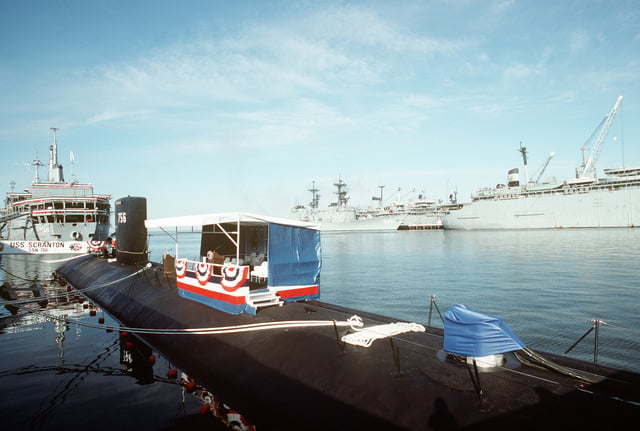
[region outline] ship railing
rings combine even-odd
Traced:
[[[242,257],[239,262],[234,258],[226,257],[223,262],[214,262],[205,258],[201,260],[193,260],[186,257],[186,263],[188,270],[196,272],[199,264],[206,263],[213,268],[213,274],[218,275],[222,275],[222,268],[227,266],[250,267],[250,265],[245,263]]]
[[[436,295],[432,294],[430,298],[430,303],[428,319],[428,325],[427,323],[428,328],[431,328],[432,318],[434,308],[435,310],[438,314],[442,323],[444,324],[444,319],[442,314],[437,304],[436,299]]]
[[[593,362],[596,366],[598,364],[598,360],[600,347],[600,333],[602,326],[609,326],[607,327],[622,329],[626,331],[630,331],[640,333],[640,330],[625,327],[611,323],[605,321],[600,319],[591,319],[592,324],[590,328],[575,342],[564,352],[565,356],[570,352],[584,340],[585,340],[590,333],[594,332],[593,343]]]

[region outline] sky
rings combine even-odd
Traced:
[[[56,126],[59,154],[66,180],[93,184],[95,192],[118,198],[129,195],[147,197],[149,218],[232,211],[287,217],[293,205],[310,203],[312,183],[320,190],[322,208],[335,200],[333,184],[340,178],[348,184],[351,205],[366,207],[384,184],[384,201],[414,199],[418,193],[445,201],[453,192],[465,203],[476,189],[506,182],[507,170],[523,166],[518,150],[521,143],[529,151],[529,174],[534,177],[551,152],[556,152],[543,176],[571,179],[582,159],[581,148],[621,94],[624,99],[596,165],[600,173],[607,167],[640,166],[640,1],[578,0],[254,1],[64,1],[0,0],[0,181],[6,190],[27,188],[34,176],[31,160],[47,162],[52,128]]]

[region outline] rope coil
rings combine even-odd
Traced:
[[[397,322],[389,324],[380,325],[364,328],[353,333],[348,334],[342,337],[341,340],[346,343],[367,348],[371,346],[373,342],[379,339],[393,337],[393,336],[409,332],[425,332],[425,326],[416,323]]]

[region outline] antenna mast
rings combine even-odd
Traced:
[[[53,144],[50,148],[49,168],[48,179],[49,182],[64,182],[63,171],[63,167],[58,163],[57,148],[57,140],[56,133],[60,128],[51,127],[50,130],[52,130],[54,139]]]
[[[317,209],[319,205],[319,202],[320,196],[318,193],[319,189],[317,189],[315,185],[315,181],[313,181],[312,184],[312,188],[307,191],[313,192],[312,193],[312,200],[309,206],[313,209]]]
[[[527,152],[526,147],[522,147],[522,142],[520,142],[520,146],[519,151],[521,154],[523,159],[525,175],[525,180],[524,184],[528,184],[528,169],[527,156]]]
[[[380,189],[380,195],[381,196],[377,197],[376,196],[372,197],[373,202],[374,201],[379,201],[379,208],[382,208],[383,196],[383,190],[385,186],[386,185],[380,185],[378,186]]]
[[[78,182],[76,173],[75,164],[75,157],[73,151],[71,151],[70,154],[70,159],[72,171],[72,174],[73,182],[76,183]]]
[[[348,199],[346,188],[346,184],[340,177],[338,181],[338,182],[333,184],[337,188],[337,192],[334,193],[338,195],[337,207],[338,206],[342,207],[346,206],[349,198]]]

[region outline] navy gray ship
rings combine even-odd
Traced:
[[[35,177],[30,188],[20,192],[12,190],[6,194],[5,207],[0,212],[0,254],[70,254],[82,253],[103,248],[109,236],[110,195],[95,194],[92,185],[75,181],[69,182],[65,181],[62,164],[58,163],[58,148],[56,136],[57,128],[52,128],[53,142],[49,149],[48,176],[46,180],[40,180],[38,169],[43,164],[37,160],[30,163],[35,167]]]
[[[314,182],[311,189],[312,199],[308,205],[296,205],[291,212],[292,217],[301,221],[314,223],[319,225],[321,231],[364,231],[426,229],[440,229],[442,225],[440,219],[439,203],[435,200],[426,198],[424,193],[419,193],[414,199],[391,198],[389,203],[383,203],[383,191],[385,186],[379,186],[381,195],[372,197],[373,205],[363,208],[350,205],[347,185],[340,177],[337,182],[333,184],[336,189],[334,193],[338,198],[326,208],[321,208],[319,203],[320,199],[319,191]]]
[[[470,203],[448,205],[442,220],[444,229],[537,229],[560,228],[622,228],[635,227],[640,224],[640,167],[604,169],[604,178],[597,178],[596,163],[622,100],[621,95],[582,148],[583,158],[581,165],[576,170],[576,177],[562,182],[551,180],[540,182],[541,175],[555,153],[551,154],[536,177],[529,180],[527,170],[527,150],[521,146],[525,172],[525,182],[521,183],[517,167],[509,171],[507,184],[478,190]]]

